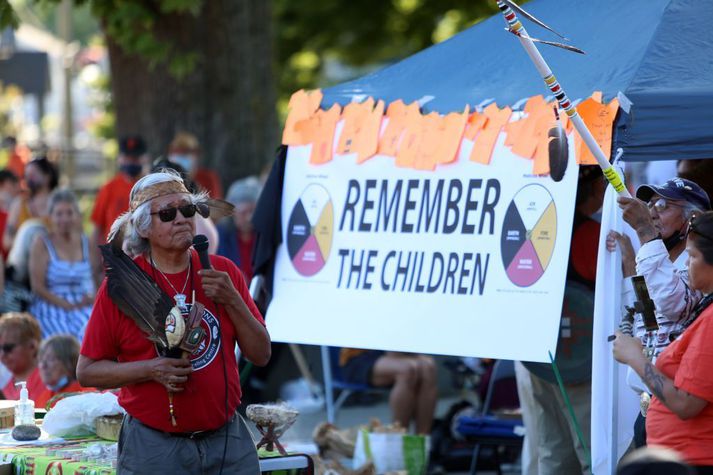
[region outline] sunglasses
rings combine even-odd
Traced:
[[[658,198],[658,199],[650,201],[646,204],[649,210],[654,209],[659,213],[663,212],[670,207],[675,207],[682,208],[684,205],[677,204],[670,201],[664,198]]]
[[[707,239],[713,243],[713,236],[703,233],[697,229],[695,223],[696,215],[694,215],[689,219],[685,234],[686,238],[688,237],[691,232],[692,232],[701,237]]]
[[[186,218],[191,218],[198,212],[203,218],[208,218],[210,214],[210,211],[207,205],[202,203],[198,204],[191,204],[175,207],[165,208],[158,211],[150,213],[152,215],[158,215],[161,222],[171,222],[176,218],[178,210]]]
[[[0,351],[4,354],[8,354],[12,352],[18,345],[17,343],[6,343],[2,345],[0,345]]]

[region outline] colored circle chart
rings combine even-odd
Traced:
[[[531,184],[524,187],[519,190],[509,205],[504,218],[501,237],[501,252],[506,273],[511,282],[520,287],[528,287],[538,281],[549,265],[554,249],[557,230],[557,218],[556,207],[551,195],[545,187],[537,184]]]
[[[293,208],[288,222],[287,243],[288,254],[295,269],[300,275],[308,277],[317,274],[325,265],[329,256],[332,243],[334,218],[332,201],[327,191],[322,185],[310,184],[305,189]]]

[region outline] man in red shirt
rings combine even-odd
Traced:
[[[119,142],[118,173],[100,189],[96,197],[94,209],[91,215],[91,220],[95,227],[93,237],[93,248],[104,242],[112,224],[117,217],[129,209],[129,194],[133,185],[145,170],[146,154],[147,148],[144,140],[140,135],[123,137]]]
[[[237,364],[233,351],[237,342],[243,355],[258,366],[266,365],[270,357],[270,339],[261,316],[250,296],[245,281],[237,267],[225,258],[210,255],[211,269],[202,269],[198,255],[191,247],[195,231],[195,216],[199,197],[189,193],[178,175],[171,173],[151,173],[134,184],[130,196],[130,213],[118,220],[117,226],[131,222],[133,226],[126,230],[124,245],[129,253],[138,256],[133,260],[166,294],[173,296],[184,317],[199,302],[205,307],[199,323],[207,334],[189,357],[173,358],[159,356],[159,350],[109,296],[109,286],[105,280],[100,289],[86,331],[77,368],[77,375],[81,385],[102,388],[120,387],[119,402],[128,414],[123,423],[119,449],[118,472],[123,473],[218,473],[224,469],[226,473],[252,474],[259,473],[256,450],[244,422],[235,412],[240,402],[241,392]],[[171,394],[175,426],[172,422],[167,391]]]

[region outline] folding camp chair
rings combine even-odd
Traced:
[[[340,347],[321,346],[321,355],[325,385],[325,394],[327,410],[327,419],[329,423],[334,423],[336,417],[336,413],[345,402],[350,395],[358,392],[377,393],[382,393],[390,391],[390,388],[382,388],[369,385],[348,382],[343,379],[339,362]],[[335,401],[334,397],[334,388],[340,391],[339,395]]]
[[[524,433],[524,427],[521,419],[499,417],[491,412],[492,399],[496,386],[510,380],[515,380],[514,361],[504,360],[498,360],[494,364],[481,414],[477,416],[463,416],[457,421],[456,430],[469,441],[475,442],[471,464],[470,474],[476,474],[477,466],[481,446],[493,446],[498,475],[502,474],[498,450],[499,446],[510,446],[522,449]]]

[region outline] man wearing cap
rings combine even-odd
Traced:
[[[622,265],[626,289],[623,301],[633,305],[633,289],[630,277],[637,274],[644,277],[651,297],[656,307],[656,317],[659,328],[655,335],[647,332],[641,315],[635,314],[633,333],[642,339],[644,345],[653,347],[652,357],[653,361],[663,349],[692,323],[691,317],[692,311],[702,296],[700,292],[692,290],[688,284],[686,241],[686,233],[689,220],[694,213],[710,210],[711,204],[707,193],[694,182],[680,178],[673,178],[660,185],[642,185],[637,189],[636,198],[618,197],[618,203],[623,212],[623,218],[635,231],[642,246],[635,255],[629,238],[611,230],[607,239],[607,249],[612,252],[618,242],[622,250]],[[635,431],[635,445],[640,446],[646,441],[643,429],[643,417],[640,416]],[[631,373],[627,379],[631,387],[638,392],[648,391],[644,384]]]
[[[103,244],[114,220],[129,208],[129,195],[132,187],[143,173],[147,148],[144,139],[138,135],[122,137],[119,142],[119,154],[117,158],[118,168],[118,173],[100,189],[97,195],[91,219],[95,227],[93,236],[92,249],[95,249],[97,244]]]

